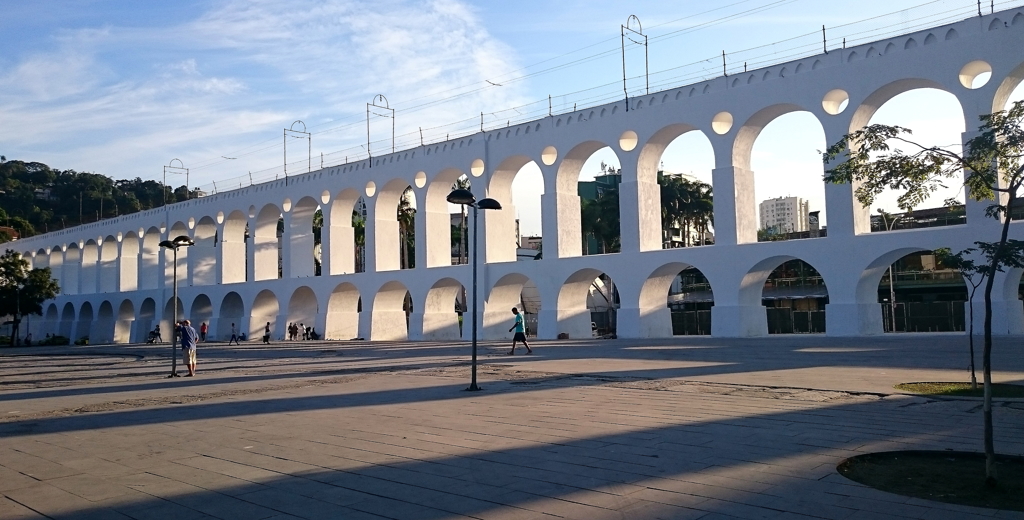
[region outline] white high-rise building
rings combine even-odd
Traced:
[[[786,233],[808,231],[809,227],[808,219],[809,213],[809,206],[807,201],[798,197],[780,197],[766,200],[759,204],[760,224],[761,229],[772,229],[777,233]]]

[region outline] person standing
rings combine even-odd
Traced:
[[[236,345],[240,345],[237,333],[237,331],[235,323],[231,323],[231,336],[229,340],[229,347],[233,341]]]
[[[270,342],[271,331],[270,322],[266,322],[265,329],[265,333],[262,339],[265,344],[269,344]]]
[[[189,372],[186,377],[191,377],[195,376],[196,370],[196,355],[198,335],[195,330],[191,325],[190,320],[186,320],[182,321],[178,331],[180,336],[183,357],[185,361]]]
[[[208,327],[206,323],[202,321],[199,331],[201,341],[205,343],[207,339]]]
[[[517,308],[513,306],[512,312],[515,316],[515,322],[508,332],[514,332],[512,348],[507,354],[510,355],[514,355],[514,352],[517,342],[521,342],[527,349],[527,354],[531,354],[532,350],[529,345],[526,338],[524,318],[519,312]]]

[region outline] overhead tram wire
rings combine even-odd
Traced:
[[[609,38],[558,56],[543,60],[532,65],[520,68],[494,78],[503,84],[522,81],[529,78],[570,67],[584,64],[618,52],[618,47],[525,75],[509,79],[505,79],[508,74],[524,70],[616,40],[618,38]],[[405,113],[413,113],[422,109],[444,103],[491,88],[491,85],[481,86],[456,95],[401,109],[403,104],[425,99],[431,96],[467,88],[480,83],[477,82],[471,85],[456,87],[435,93],[431,93],[396,104],[396,108]],[[740,18],[795,1],[797,0],[776,0],[767,4],[729,15],[668,34],[693,31],[713,26],[734,18]],[[697,17],[741,4],[749,3],[754,0],[743,0],[651,26],[658,27]],[[317,135],[332,133],[345,128],[361,124],[363,120],[353,122],[313,133]],[[218,158],[198,162],[196,169],[203,169],[224,162]],[[267,146],[247,153],[243,153],[248,147],[229,154],[235,156],[244,156],[272,149],[274,146]],[[254,146],[265,143],[276,142],[276,138],[262,141]],[[310,129],[316,128],[323,125],[311,125]]]
[[[897,26],[901,28],[900,32],[904,33],[913,28],[925,26],[935,25],[948,20],[959,20],[966,13],[974,9],[954,8],[936,13],[931,13],[908,20],[903,20],[898,23],[886,25],[881,27],[876,27],[852,33],[848,33],[846,36],[848,43],[858,41],[868,38],[878,39],[885,36],[878,36],[878,33],[883,33],[889,29]],[[816,41],[813,45],[809,44],[799,46],[795,46],[769,53],[759,55],[752,57],[756,60],[759,58],[765,58],[761,61],[754,61],[755,66],[764,63],[778,63],[780,59],[780,53],[790,52],[782,57],[800,56],[802,48],[819,48],[820,42]],[[837,26],[832,29],[852,26],[910,11],[933,4],[938,3],[938,0],[933,0],[901,10],[874,16],[865,19],[847,23]],[[772,47],[782,42],[797,40],[802,37],[807,37],[811,35],[819,35],[818,30],[813,32],[779,41],[753,47],[737,51],[730,52],[730,55],[742,55],[742,53],[754,50]],[[667,84],[674,82],[678,83],[679,78],[696,79],[703,77],[707,80],[707,74],[702,74],[701,71],[693,71],[684,75],[679,75],[659,81],[652,85],[660,87]],[[468,123],[477,121],[477,117],[470,117],[463,120],[438,126],[433,128],[445,129],[463,123],[466,135],[477,132],[476,126]],[[688,67],[692,68],[701,63],[717,57],[715,56],[671,68],[653,72],[651,76],[663,74],[669,71],[685,69]],[[401,110],[405,113],[415,112],[423,108],[435,105],[461,97],[461,95],[449,99],[437,100]],[[618,98],[613,95],[603,95],[599,93],[594,93],[596,95],[581,99],[576,98],[576,105],[581,101],[585,103],[593,100],[602,99],[613,100]],[[612,82],[607,84],[593,87],[574,92],[557,95],[562,98],[579,93],[598,90],[606,86],[617,84],[617,82]],[[487,114],[497,114],[537,104],[546,103],[546,99],[535,101],[527,104],[496,111]],[[770,4],[764,5],[745,11],[743,13],[755,12],[765,9],[777,4],[794,0],[779,0]],[[519,122],[535,119],[543,115],[538,111],[537,117],[531,112],[521,115],[515,119]],[[354,121],[351,123],[339,126],[316,133],[326,133],[330,131],[335,131],[360,124],[362,121]],[[541,70],[526,76],[530,77],[551,71],[558,70],[559,66]],[[1001,8],[1007,5],[1014,4],[1020,4],[1020,1],[1009,0],[997,3]],[[589,61],[587,56],[578,60],[565,64],[562,67],[574,66],[575,62],[583,60]],[[673,33],[682,33],[686,31],[698,30],[694,28],[681,29],[678,31],[673,31]],[[666,39],[669,33],[663,35],[659,35],[651,38],[654,39]],[[248,155],[259,151],[274,148],[272,147],[267,147],[259,150],[254,150],[244,155]],[[604,42],[599,42],[581,49],[591,48],[599,45]],[[201,163],[200,169],[213,165],[209,164]],[[922,22],[908,28],[907,23]],[[545,63],[559,58],[557,57],[537,63]],[[614,52],[615,51],[607,51],[594,56],[599,57],[603,54]],[[336,155],[341,151],[328,153],[327,156]],[[700,26],[705,28],[712,22],[707,22]],[[572,51],[561,56],[572,54],[579,51]],[[737,2],[728,6],[741,4],[746,2]],[[511,121],[513,118],[510,117],[506,118],[500,118]],[[657,26],[660,26],[673,22],[666,22]],[[345,149],[349,150],[358,149],[356,147]],[[735,17],[735,14],[723,18]],[[851,36],[862,36],[858,38],[851,38]],[[400,137],[405,137],[410,134],[404,134]],[[272,168],[264,171],[272,171],[275,169]],[[483,90],[483,88],[474,90],[477,91]],[[256,144],[246,148],[252,148]],[[816,54],[816,52],[812,52],[811,55]],[[750,63],[749,57],[746,61]],[[833,40],[839,39],[836,36]],[[939,17],[936,21],[935,17]],[[446,135],[450,137],[450,133]],[[409,140],[413,142],[417,141]]]

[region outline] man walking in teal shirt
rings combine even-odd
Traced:
[[[514,355],[514,352],[517,342],[522,342],[527,349],[527,354],[531,354],[532,350],[529,345],[526,338],[524,318],[522,314],[520,314],[517,308],[513,307],[512,312],[515,316],[515,322],[512,328],[509,329],[509,332],[515,331],[513,339],[512,349],[506,354],[510,355]]]

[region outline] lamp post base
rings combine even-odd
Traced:
[[[174,372],[167,376],[167,378],[170,378],[181,377],[178,373]]]
[[[465,389],[465,391],[479,391],[483,390],[482,387],[478,386],[474,383]]]

